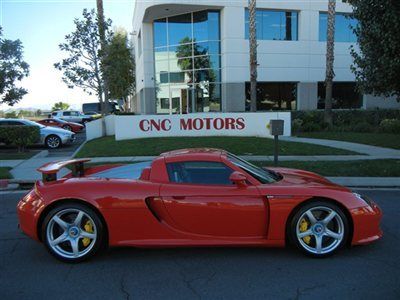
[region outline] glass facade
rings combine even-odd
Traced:
[[[363,103],[363,98],[362,94],[358,92],[355,82],[333,82],[332,101],[332,107],[335,109],[352,109],[361,108]],[[325,104],[326,88],[324,82],[318,82],[318,109],[325,109]]]
[[[157,99],[157,113],[178,113],[221,111],[220,58],[220,15],[218,11],[212,11],[206,10],[155,20],[153,29],[154,37],[155,75]]]
[[[357,38],[352,29],[357,25],[357,20],[351,17],[351,15],[347,14],[340,13],[336,13],[335,24],[335,42],[344,42],[353,43],[357,42]],[[328,15],[324,12],[320,12],[319,17],[319,41],[327,41],[327,21]]]
[[[298,40],[298,12],[292,11],[261,10],[256,10],[256,32],[258,40]],[[245,11],[245,38],[248,39],[249,37],[249,12],[247,8]]]
[[[257,111],[265,111],[296,110],[297,106],[297,82],[257,82]],[[246,81],[246,111],[250,111],[250,83]]]

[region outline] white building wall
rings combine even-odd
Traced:
[[[249,42],[245,38],[245,8],[249,5],[247,0],[204,1],[184,0],[145,1],[137,0],[134,14],[133,25],[135,45],[138,45],[137,35],[141,31],[142,43],[142,56],[138,57],[138,49],[136,49],[137,64],[137,87],[138,93],[143,89],[143,96],[139,110],[143,113],[155,113],[155,104],[149,104],[151,98],[155,103],[154,74],[153,34],[151,16],[163,17],[187,12],[215,7],[221,11],[221,52],[222,106],[223,111],[244,111],[244,83],[249,80]],[[258,0],[256,5],[260,9],[298,10],[298,41],[274,41],[258,40],[258,81],[265,81],[314,83],[314,85],[305,84],[298,87],[301,91],[301,95],[308,95],[316,98],[310,99],[298,99],[302,104],[302,109],[316,109],[317,101],[315,90],[317,82],[324,81],[325,77],[325,66],[326,42],[319,42],[319,12],[328,10],[328,0],[310,0],[262,1]],[[350,69],[352,59],[349,49],[352,43],[335,43],[335,81],[354,81],[355,77]],[[352,11],[351,6],[338,0],[336,12],[348,13]],[[375,104],[375,100],[364,97],[364,101]],[[396,105],[390,102],[389,107]],[[307,87],[312,90],[306,92]],[[363,106],[374,106],[368,104]]]

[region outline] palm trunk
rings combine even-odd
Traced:
[[[250,111],[253,112],[257,111],[257,48],[256,25],[256,0],[249,0],[249,38],[250,60]]]
[[[103,5],[103,1],[101,0],[96,0],[97,5],[98,25],[100,39],[101,47],[101,53],[100,58],[101,60],[106,50],[105,24],[104,12]],[[108,89],[107,79],[105,78],[104,71],[102,72],[104,100],[101,104],[101,113],[104,117],[108,112],[108,108],[109,106],[108,104],[109,100]]]
[[[336,0],[329,0],[328,9],[327,32],[327,42],[326,65],[326,77],[325,82],[326,86],[325,107],[324,117],[324,121],[330,125],[332,125],[333,121],[332,114],[332,98],[333,80],[335,76],[334,69],[334,45],[335,27],[335,20]]]

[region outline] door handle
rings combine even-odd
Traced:
[[[172,196],[172,199],[177,200],[184,200],[185,198],[185,196]]]

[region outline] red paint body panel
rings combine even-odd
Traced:
[[[44,119],[36,122],[46,126],[61,128],[65,129],[64,128],[66,125],[69,126],[74,133],[78,133],[84,129],[85,127],[82,125],[77,123],[69,122],[63,120],[51,119]]]
[[[284,246],[286,225],[292,212],[301,204],[313,198],[323,198],[336,203],[346,209],[354,226],[352,245],[369,243],[381,237],[382,233],[379,227],[382,213],[376,204],[370,205],[358,198],[348,189],[332,183],[320,176],[306,171],[278,168],[273,169],[282,175],[282,179],[272,184],[262,184],[246,173],[249,185],[244,187],[225,185],[202,185],[170,183],[165,163],[183,161],[213,161],[222,162],[235,171],[243,171],[228,161],[224,151],[211,149],[189,149],[166,153],[155,159],[150,168],[145,168],[144,180],[96,178],[89,175],[112,168],[119,165],[93,167],[86,170],[85,177],[73,178],[69,175],[57,181],[44,183],[39,181],[31,192],[20,201],[17,208],[21,229],[32,238],[38,239],[38,219],[46,208],[61,201],[73,199],[84,202],[96,208],[105,220],[109,235],[109,245],[114,246],[161,247],[186,246]],[[42,171],[55,172],[61,164],[44,167]]]

